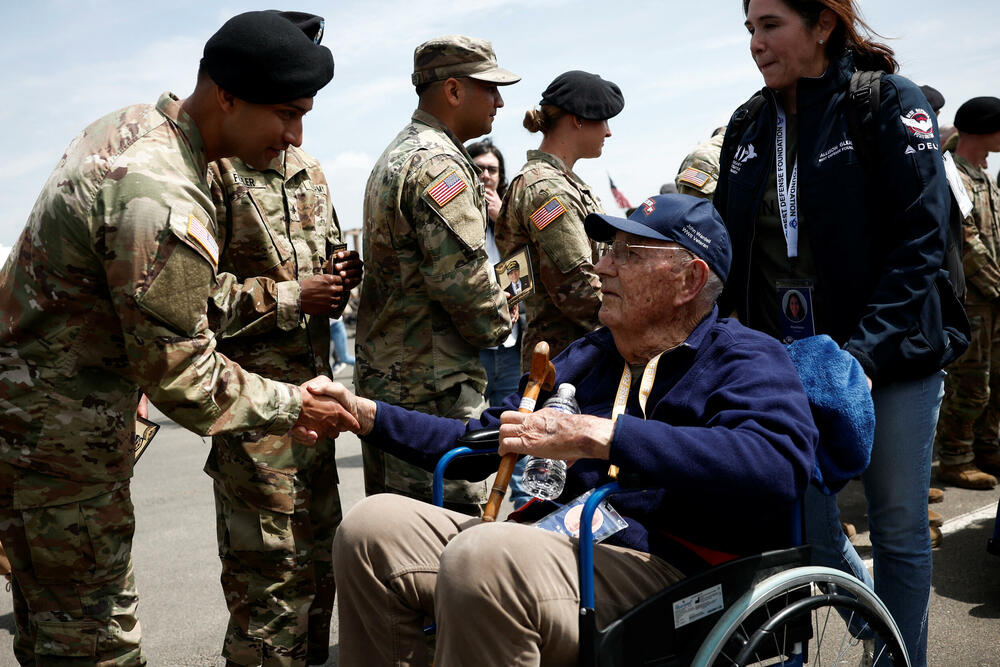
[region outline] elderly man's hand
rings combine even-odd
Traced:
[[[609,419],[579,414],[568,414],[554,409],[543,409],[533,413],[524,413],[509,411],[502,414],[499,434],[500,444],[499,451],[501,455],[509,453],[528,454],[537,457],[574,461],[581,458],[608,459],[613,432],[613,422]]]
[[[341,384],[322,375],[299,386],[302,399],[302,407],[299,417],[290,433],[297,440],[307,443],[314,443],[321,437],[334,437],[344,431],[357,432],[360,427],[357,417],[357,408],[354,395]]]

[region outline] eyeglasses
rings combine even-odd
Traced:
[[[499,174],[499,167],[490,165],[483,166],[481,165],[477,165],[481,172],[491,174]]]
[[[628,263],[630,249],[639,248],[666,251],[687,251],[684,247],[663,246],[657,246],[633,243],[623,240],[616,240],[611,243],[606,245],[607,249],[604,255],[611,255],[616,263],[620,265],[624,265]]]

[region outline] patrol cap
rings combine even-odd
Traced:
[[[506,267],[506,273],[510,273],[514,271],[519,271],[520,269],[519,263],[515,260],[512,259],[507,262]]]
[[[967,134],[991,134],[1000,130],[1000,100],[996,97],[984,96],[970,99],[961,105],[955,115],[954,124],[960,133]]]
[[[710,201],[683,194],[655,195],[643,201],[627,219],[601,214],[591,213],[585,219],[585,230],[590,238],[599,242],[611,241],[617,230],[641,237],[678,243],[706,262],[711,269],[724,283],[728,276],[732,254],[729,234],[720,216]]]
[[[619,86],[612,82],[602,79],[599,75],[577,70],[572,70],[559,75],[549,85],[543,93],[540,105],[548,104],[553,105],[581,118],[600,121],[614,117],[624,109],[624,99]]]
[[[275,104],[313,96],[333,78],[334,63],[331,51],[320,44],[323,34],[324,21],[321,17],[301,12],[283,12],[267,10],[242,13],[228,20],[206,43],[201,64],[203,69],[220,88],[245,101],[258,104]]]
[[[928,85],[921,85],[920,88],[935,114],[938,115],[945,104],[945,98],[938,90]]]
[[[448,35],[429,40],[418,46],[414,52],[414,68],[411,78],[414,86],[450,78],[468,77],[498,85],[511,85],[521,80],[519,76],[505,69],[499,67],[491,43],[482,39],[460,35]]]

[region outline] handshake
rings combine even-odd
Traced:
[[[361,435],[366,435],[373,427],[377,403],[368,399],[358,397],[343,385],[325,376],[319,376],[299,386],[302,402],[302,406],[298,419],[290,432],[294,439],[309,444],[315,443],[321,437],[333,438],[346,430]]]

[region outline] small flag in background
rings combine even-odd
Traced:
[[[612,194],[617,204],[621,209],[626,210],[633,207],[631,205],[625,196],[615,185],[609,174],[609,183]]]

